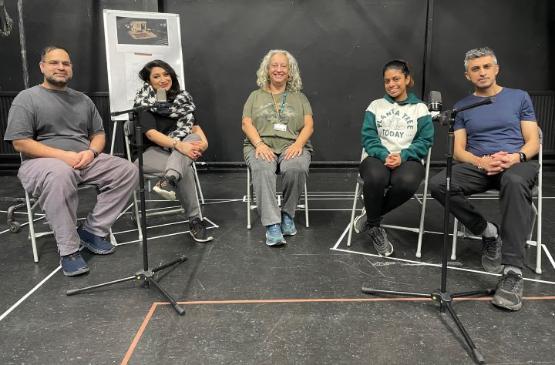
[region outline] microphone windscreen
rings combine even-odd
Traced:
[[[436,91],[430,91],[429,95],[428,104],[428,108],[434,118],[441,110],[442,112],[442,97],[440,92]]]
[[[429,103],[431,104],[433,103],[437,103],[441,104],[442,102],[442,97],[440,92],[438,91],[430,91],[429,98]]]
[[[167,100],[166,90],[162,88],[159,88],[156,93],[156,102],[160,103],[164,103],[168,101]]]

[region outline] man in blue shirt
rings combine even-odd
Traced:
[[[497,286],[492,304],[510,310],[519,310],[522,305],[523,284],[522,269],[524,265],[525,245],[531,228],[532,200],[532,190],[536,182],[539,166],[536,161],[529,161],[539,152],[539,131],[530,96],[524,91],[502,87],[495,81],[500,69],[495,54],[489,47],[468,50],[465,57],[465,76],[474,85],[474,93],[457,102],[456,109],[479,101],[486,97],[495,97],[494,103],[457,113],[454,126],[454,157],[459,163],[453,165],[450,202],[452,214],[473,233],[483,237],[482,265],[487,272],[504,273]],[[501,226],[488,221],[467,199],[468,195],[484,192],[490,189],[500,189]],[[446,191],[445,170],[430,180],[431,195],[443,205]]]

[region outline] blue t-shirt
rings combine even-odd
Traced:
[[[455,131],[462,128],[466,129],[467,139],[466,150],[477,156],[489,155],[501,151],[512,153],[519,152],[525,142],[522,134],[520,121],[536,121],[533,105],[527,92],[517,89],[503,88],[501,92],[496,95],[493,103],[464,111],[457,114],[454,125]],[[483,100],[483,97],[469,95],[455,104],[456,109]]]

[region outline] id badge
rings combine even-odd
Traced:
[[[273,126],[274,130],[285,132],[287,129],[287,125],[282,123],[275,123]]]

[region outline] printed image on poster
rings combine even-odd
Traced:
[[[169,45],[168,36],[168,25],[166,19],[138,18],[124,17],[116,16],[117,34],[117,43],[120,45],[150,45],[167,46]]]

